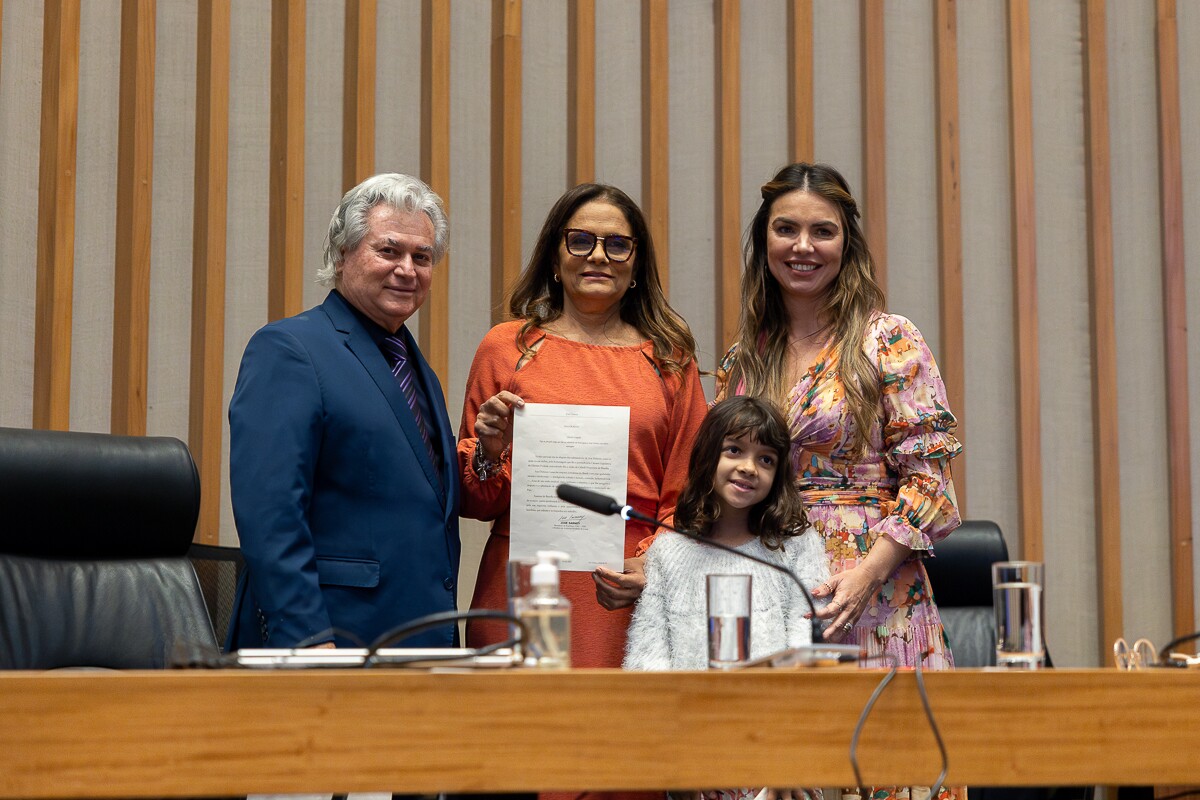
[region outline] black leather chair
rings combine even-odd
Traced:
[[[994,666],[996,634],[993,605],[990,567],[993,562],[1008,560],[1008,551],[999,527],[995,522],[983,520],[967,520],[947,538],[934,545],[934,557],[925,561],[932,589],[957,666],[964,667]]]
[[[223,645],[226,639],[239,580],[244,569],[244,561],[237,547],[200,544],[196,543],[189,548],[188,555],[197,574],[209,615],[216,633],[217,641]]]
[[[177,439],[0,428],[0,669],[43,669],[77,666],[116,668],[156,668],[209,658],[217,654],[216,640],[194,570],[187,556],[199,511],[200,486],[195,465],[186,446]]]

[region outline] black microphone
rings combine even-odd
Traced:
[[[629,506],[623,506],[614,499],[608,496],[589,490],[567,484],[559,484],[556,491],[558,497],[566,502],[602,515],[620,514],[624,519],[629,520],[626,510],[633,514],[637,513]],[[647,517],[641,521],[655,522]]]
[[[810,608],[812,629],[811,642],[813,647],[828,650],[839,649],[838,660],[856,660],[861,654],[857,646],[834,645],[823,643],[824,622],[816,617],[817,609],[813,598],[798,576],[786,566],[741,551],[735,548],[675,527],[638,511],[629,505],[622,505],[609,496],[568,484],[560,484],[556,491],[558,497],[566,502],[602,515],[618,514],[626,521],[632,519],[667,529],[708,546],[760,563],[785,575],[797,585]]]

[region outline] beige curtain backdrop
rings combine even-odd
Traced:
[[[1033,93],[1041,440],[1049,644],[1058,665],[1098,666],[1100,592],[1095,541],[1082,23],[1080,3],[1034,0],[1030,4]],[[1164,642],[1171,636],[1166,459],[1166,363],[1164,354],[1154,0],[1110,0],[1107,6],[1113,245],[1118,369],[1124,635]],[[968,516],[996,520],[1019,553],[1014,322],[1006,2],[971,0],[957,4],[964,305],[965,403]],[[148,434],[188,437],[197,0],[157,3]],[[110,425],[121,12],[120,0],[84,0],[81,19],[70,427],[105,432]],[[889,0],[885,5],[888,307],[913,319],[940,353],[933,0]],[[0,34],[0,426],[32,425],[43,2],[6,0]],[[712,0],[671,0],[669,7],[670,299],[697,333],[702,368],[712,369],[728,343],[717,340],[714,295],[717,180],[716,19]],[[469,364],[491,318],[491,63],[493,3],[452,0],[450,68],[451,254],[448,396],[456,425]],[[236,0],[232,5],[224,393],[227,405],[245,341],[267,318],[271,2]],[[525,0],[522,13],[522,255],[526,258],[549,205],[567,187],[568,5],[562,0]],[[325,295],[313,281],[325,228],[342,190],[343,2],[307,3],[304,222],[307,308]],[[758,206],[758,186],[788,160],[787,0],[745,0],[740,7],[741,229]],[[642,199],[641,3],[636,0],[596,0],[596,176]],[[858,193],[864,182],[859,2],[815,0],[813,13],[815,157],[840,167]],[[377,5],[376,170],[421,173],[421,0],[385,0]],[[1200,3],[1182,0],[1177,8],[1188,317],[1200,317],[1200,81]],[[486,527],[464,520],[462,600],[467,603]],[[1200,497],[1200,402],[1191,399],[1192,497]],[[1200,397],[1200,324],[1189,326],[1188,371],[1192,398]],[[236,542],[224,467],[220,541]]]

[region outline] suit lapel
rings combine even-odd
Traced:
[[[402,390],[388,367],[386,359],[370,334],[338,294],[331,292],[323,306],[337,330],[345,335],[345,345],[355,356],[386,399],[429,483],[445,506],[447,500],[445,483],[439,479]],[[407,330],[402,327],[399,335],[404,336],[411,356],[419,352]],[[446,450],[443,443],[444,461],[449,461],[454,450]],[[417,361],[424,367],[423,359],[418,356]]]

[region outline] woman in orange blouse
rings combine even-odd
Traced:
[[[471,608],[499,609],[506,607],[506,570],[509,554],[510,457],[512,408],[527,402],[629,406],[630,419],[627,503],[655,519],[671,513],[683,482],[693,440],[706,408],[695,359],[695,342],[685,322],[669,307],[660,284],[652,241],[642,212],[623,191],[607,185],[584,184],[571,189],[556,202],[542,228],[529,263],[513,289],[508,308],[515,319],[492,328],[480,344],[469,374],[458,445],[462,491],[462,516],[494,522],[479,571]],[[625,532],[625,571],[563,572],[562,592],[573,603],[572,662],[575,667],[620,667],[631,606],[645,584],[640,558],[633,558],[637,543],[651,532],[648,526],[629,521]],[[484,623],[468,625],[468,644],[478,646],[502,639],[507,634],[501,625]]]

